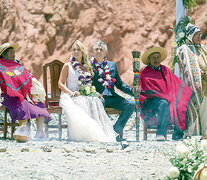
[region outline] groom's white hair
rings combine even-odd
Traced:
[[[98,46],[99,47],[103,45],[105,49],[106,54],[108,51],[107,45],[103,42],[104,41],[99,40],[94,44],[93,49],[94,52],[96,50],[94,49]]]

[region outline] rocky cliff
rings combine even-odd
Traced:
[[[163,46],[167,48],[169,54],[167,60],[164,64],[171,65],[171,50],[172,52],[171,42],[174,38],[174,34],[167,29],[174,27],[175,23],[176,4],[174,0],[83,0],[5,0],[0,0],[0,44],[7,42],[13,43],[16,42],[20,44],[20,48],[16,54],[17,58],[21,60],[28,69],[38,78],[42,79],[42,66],[46,63],[56,59],[67,62],[71,54],[71,47],[74,41],[78,39],[84,43],[90,51],[93,44],[100,39],[106,42],[109,48],[108,59],[116,62],[118,66],[119,72],[123,80],[130,84],[133,78],[132,65],[132,61],[131,50],[138,50],[142,52],[155,45],[158,46]],[[207,11],[207,2],[197,7],[193,16],[196,20],[196,24],[202,29],[203,37],[203,44],[207,45]]]

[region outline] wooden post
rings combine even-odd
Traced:
[[[134,93],[136,108],[135,127],[136,125],[136,140],[139,141],[139,133],[140,117],[140,106],[139,102],[140,92],[140,79],[139,75],[140,71],[140,61],[139,56],[140,58],[140,52],[138,51],[132,51],[133,61],[133,65],[134,79],[133,83],[134,89]]]

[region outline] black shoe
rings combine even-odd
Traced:
[[[177,135],[177,136],[173,134],[172,139],[173,140],[179,141],[180,140],[184,140],[183,135],[179,135],[181,136]]]
[[[175,126],[174,129],[173,135],[172,136],[172,140],[183,140],[183,135],[184,135],[183,131],[180,130],[179,127]]]
[[[126,141],[121,141],[121,144],[122,150],[128,147],[129,145],[130,144]]]
[[[119,142],[126,141],[126,139],[123,139],[123,134],[122,136],[120,135],[119,134],[116,138],[116,141]]]

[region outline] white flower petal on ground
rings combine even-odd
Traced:
[[[178,168],[176,167],[171,167],[169,170],[169,177],[171,178],[175,178],[179,177],[180,172]]]

